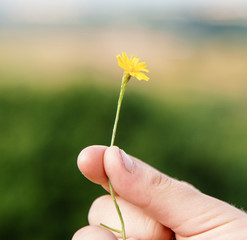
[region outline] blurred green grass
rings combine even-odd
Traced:
[[[82,177],[77,169],[76,160],[79,153],[84,147],[94,144],[100,144],[109,145],[115,113],[118,95],[118,90],[93,84],[88,85],[84,84],[71,86],[57,91],[51,91],[32,89],[25,87],[2,87],[0,91],[0,183],[1,187],[0,224],[0,239],[49,239],[70,238],[77,229],[87,224],[87,213],[91,203],[95,198],[105,192],[100,188]],[[145,161],[171,176],[190,182],[204,192],[246,209],[247,196],[246,187],[247,127],[246,123],[247,117],[246,102],[224,98],[212,98],[206,95],[199,95],[191,101],[177,101],[171,98],[162,100],[133,90],[127,91],[122,107],[118,131],[115,143],[129,153]]]

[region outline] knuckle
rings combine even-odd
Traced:
[[[89,210],[88,217],[89,223],[95,222],[95,219],[97,219],[100,212],[102,212],[103,208],[104,210],[108,209],[109,203],[110,201],[111,203],[111,197],[108,195],[104,195],[94,200],[94,201],[91,206]]]
[[[191,184],[185,181],[180,181],[180,182],[183,186],[184,187],[191,190],[192,191],[198,192],[200,191]]]
[[[151,177],[151,182],[150,180],[151,186],[152,186],[160,188],[160,187],[165,188],[169,187],[172,183],[172,179],[167,176],[159,172],[155,174]]]

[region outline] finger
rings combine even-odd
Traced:
[[[108,148],[105,146],[100,146],[94,145],[96,146],[91,146],[86,148],[82,150],[78,157],[77,163],[78,167],[84,176],[94,183],[102,185],[104,188],[108,189],[108,179],[105,172],[104,167],[104,156],[105,150]]]
[[[122,213],[125,225],[127,239],[130,237],[145,240],[170,240],[172,235],[172,231],[153,219],[149,216],[141,209],[120,198],[116,198]],[[105,225],[115,229],[121,230],[121,226],[120,221],[118,216],[113,202],[110,195],[105,195],[95,200],[90,209],[89,214],[89,223],[92,225],[98,225],[101,223],[105,224]],[[119,239],[121,234],[115,233]]]
[[[246,218],[246,214],[224,202],[203,194],[190,185],[180,181],[171,178],[148,165],[128,155],[117,147],[111,147],[106,149],[104,156],[104,166],[106,174],[110,179],[113,187],[120,197],[137,206],[144,209],[146,213],[181,236],[192,236],[225,224],[233,221],[237,218]]]
[[[73,240],[97,240],[101,239],[108,240],[118,240],[114,234],[112,232],[105,229],[101,227],[97,226],[87,226],[77,231],[74,235],[72,239]]]

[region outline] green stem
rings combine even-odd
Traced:
[[[127,240],[126,239],[125,227],[124,222],[121,211],[120,210],[119,206],[116,200],[116,197],[115,197],[111,182],[109,181],[111,180],[108,180],[110,191],[111,196],[113,200],[115,207],[119,216],[119,217],[121,224],[122,231],[120,231],[123,240]]]
[[[122,80],[122,82],[118,102],[115,120],[113,129],[111,141],[111,145],[109,146],[113,146],[114,144],[116,133],[119,117],[122,101],[123,97],[125,92],[126,86],[131,76],[128,74],[124,73]],[[109,187],[111,196],[113,200],[115,207],[119,216],[120,221],[121,223],[122,231],[117,230],[106,226],[104,224],[100,224],[103,226],[116,232],[121,233],[122,237],[123,240],[126,240],[126,236],[124,222],[120,209],[115,197],[113,188],[111,183],[109,179],[108,181]]]
[[[104,224],[100,223],[100,225],[110,230],[121,234],[123,232],[120,230],[118,230],[110,227]]]
[[[124,74],[122,79],[121,90],[120,88],[120,93],[118,101],[117,109],[115,119],[112,135],[111,141],[111,145],[109,146],[113,146],[114,144],[116,133],[119,117],[122,101],[123,97],[125,92],[126,86],[130,78],[130,75],[125,73]]]

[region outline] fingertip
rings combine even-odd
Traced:
[[[103,164],[104,155],[105,151],[108,147],[99,145],[94,145],[92,146],[86,147],[86,148],[82,150],[78,156],[77,161],[77,165],[82,174],[87,178],[92,181],[96,183],[101,184],[102,179],[105,179],[106,177]]]
[[[110,201],[112,204],[112,200],[110,195],[103,195],[96,199],[95,199],[91,206],[89,210],[88,216],[88,220],[89,224],[94,225],[98,225],[101,223],[102,219],[102,214],[100,214],[103,209],[103,211],[104,215],[108,216],[107,215],[112,217],[116,212],[113,213],[108,210],[109,199],[110,197]],[[110,210],[112,210],[111,208]]]
[[[72,238],[72,240],[78,240],[83,239],[83,238],[87,233],[89,230],[89,226],[85,226],[87,227],[82,228],[75,232],[75,233]]]
[[[83,149],[79,154],[77,158],[77,163],[79,170],[81,166],[81,164],[82,164],[89,159],[91,155],[98,151],[102,149],[106,149],[107,147],[99,145],[91,145],[93,146],[89,146]]]
[[[114,145],[114,146],[107,147],[107,149],[105,151],[105,156],[108,155],[106,156],[117,155],[119,154],[119,147]]]
[[[108,176],[109,178],[112,173],[112,172],[116,172],[116,167],[119,166],[119,161],[117,160],[121,160],[120,150],[119,147],[115,146],[110,146],[105,150],[104,157],[104,163],[106,172],[109,174]]]
[[[117,240],[116,236],[111,232],[101,227],[97,226],[87,226],[77,231],[72,238],[72,240],[96,240],[100,239],[111,240]]]

